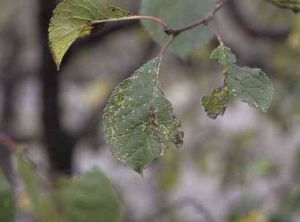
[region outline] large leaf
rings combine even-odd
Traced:
[[[155,159],[162,155],[170,143],[174,143],[177,146],[181,146],[183,134],[180,130],[180,121],[174,116],[172,107],[170,103],[166,98],[163,92],[159,87],[158,75],[161,58],[157,57],[145,64],[133,74],[133,76],[122,82],[114,91],[111,96],[105,109],[103,117],[106,137],[108,142],[112,145],[112,153],[118,160],[129,166],[139,173]]]
[[[201,17],[202,17],[208,14],[210,10],[214,7],[216,1],[208,0],[143,0],[141,7],[141,14],[145,15],[149,15],[161,18],[167,22],[171,27],[176,28],[186,25]],[[207,43],[212,36],[212,34],[207,27],[202,26],[189,31],[183,33],[175,39],[170,48],[173,53],[180,55],[185,55],[190,53],[200,48],[202,45]],[[148,31],[153,39],[159,43],[159,44],[163,44],[167,39],[167,35],[160,29],[162,28],[150,21],[143,21],[142,23]]]
[[[99,20],[104,20],[114,18],[128,17],[133,14],[126,11],[116,7],[107,4],[106,0],[65,0],[57,6],[55,10],[49,26],[49,42],[51,51],[56,64],[59,69],[59,67],[62,59],[66,52],[75,40],[79,38],[84,36],[89,35],[93,27],[90,25],[92,21]]]
[[[113,186],[103,173],[98,170],[92,170],[92,171],[82,176],[75,177],[71,180],[65,180],[61,181],[57,189],[55,196],[61,205],[62,207],[62,212],[65,216],[64,222],[120,222],[122,218],[122,209],[120,197]]]
[[[212,54],[211,58],[217,61],[224,67],[224,71],[226,80],[225,82],[231,95],[239,97],[241,100],[258,109],[265,112],[268,110],[271,105],[273,94],[273,87],[271,82],[265,73],[261,70],[256,68],[240,67],[236,64],[236,58],[229,48],[222,45],[215,49]]]
[[[282,8],[289,9],[295,12],[299,12],[300,10],[300,0],[265,0],[269,2],[270,2],[275,5],[277,5],[277,6]]]

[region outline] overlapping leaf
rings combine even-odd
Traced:
[[[180,130],[180,121],[174,116],[172,107],[170,103],[166,98],[162,90],[159,88],[158,75],[161,58],[157,57],[145,64],[139,69],[129,78],[124,81],[115,89],[110,98],[106,107],[103,117],[106,137],[112,148],[113,155],[119,160],[132,168],[139,173],[155,159],[161,156],[170,143],[174,143],[177,147],[181,145],[183,136]]]
[[[79,38],[84,36],[89,35],[93,27],[90,25],[92,21],[97,20],[104,20],[114,18],[119,18],[131,16],[132,14],[124,10],[110,5],[104,0],[65,0],[57,6],[55,10],[49,26],[49,42],[51,51],[56,64],[59,69],[62,59],[66,52],[75,40]]]
[[[57,189],[55,196],[61,205],[63,210],[63,214],[65,217],[64,222],[118,222],[122,221],[122,207],[120,197],[113,186],[103,173],[96,169],[81,176],[75,177],[71,180],[67,180],[61,181]]]
[[[143,0],[141,7],[141,15],[151,15],[156,17],[161,18],[167,22],[170,26],[175,28],[183,26],[188,24],[199,18],[204,16],[208,14],[210,10],[214,7],[216,1],[208,0]],[[173,53],[180,55],[185,55],[190,53],[198,49],[209,41],[209,39],[213,36],[207,27],[200,27],[181,34],[176,39],[172,44],[170,48]],[[167,39],[167,36],[162,32],[160,27],[150,21],[143,21],[142,23],[150,34],[153,39],[162,45]]]
[[[271,105],[273,93],[273,87],[271,82],[267,76],[262,70],[254,68],[254,69],[246,67],[239,67],[236,63],[236,58],[229,48],[222,45],[215,49],[212,54],[211,58],[217,61],[224,67],[224,72],[226,77],[225,85],[228,89],[230,94],[231,95],[239,97],[241,100],[258,109],[265,112],[268,110]],[[219,103],[215,104],[221,97],[212,96],[211,98],[206,97],[206,104],[212,105],[209,110],[221,110]]]

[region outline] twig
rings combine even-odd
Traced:
[[[208,25],[212,20],[218,11],[222,8],[225,3],[229,1],[230,0],[219,0],[216,5],[214,9],[208,14],[204,17],[197,20],[187,25],[180,28],[172,29],[171,28],[165,29],[165,33],[168,35],[171,35],[176,36],[186,31],[194,28],[201,25]]]
[[[177,36],[172,35],[166,42],[163,46],[159,54],[160,57],[162,57],[165,53],[175,38]]]

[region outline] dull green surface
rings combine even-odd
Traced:
[[[122,222],[122,209],[121,200],[117,192],[111,183],[101,171],[95,169],[81,176],[77,176],[71,179],[60,181],[55,194],[56,199],[62,208],[61,209],[64,216],[64,222]]]
[[[112,147],[112,152],[114,157],[139,173],[155,159],[162,155],[167,147],[172,143],[179,147],[182,143],[182,133],[180,130],[181,122],[174,116],[172,107],[170,103],[166,98],[159,86],[158,75],[161,58],[157,57],[145,64],[130,77],[117,86],[111,96],[105,109],[103,117],[106,138],[108,142]]]

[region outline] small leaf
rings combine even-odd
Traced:
[[[55,195],[56,198],[62,206],[62,212],[65,217],[65,222],[120,222],[122,218],[122,207],[120,197],[111,183],[101,171],[95,169],[82,176],[75,177],[70,180],[66,179],[61,181],[58,185]]]
[[[208,117],[213,118],[211,119],[216,119],[219,115],[223,115],[226,109],[227,105],[229,101],[229,92],[226,86],[224,89],[223,87],[219,87],[219,88],[213,90],[212,94],[209,96],[204,96],[202,99],[202,105],[205,110],[207,113]]]
[[[225,80],[225,87],[227,87],[230,95],[237,96],[243,101],[247,103],[264,112],[268,110],[271,105],[273,94],[273,87],[271,82],[265,73],[261,69],[244,67],[239,67],[236,63],[236,56],[231,52],[230,48],[221,45],[211,53],[211,59],[218,61],[224,68]]]
[[[171,105],[164,95],[163,91],[159,88],[158,75],[161,57],[157,57],[145,64],[139,69],[129,78],[123,81],[120,85],[116,87],[109,100],[104,112],[103,118],[104,122],[105,134],[108,142],[112,147],[112,152],[115,158],[122,162],[136,171],[142,174],[143,169],[155,159],[162,155],[170,143],[172,143],[179,147],[182,145],[183,133],[180,129],[181,123],[175,116]]]
[[[221,44],[218,48],[214,49],[211,55],[211,59],[215,60],[220,63],[220,64],[224,66],[228,66],[230,64],[236,63],[236,57],[231,51],[231,49],[222,45]]]
[[[175,28],[184,26],[198,19],[207,15],[214,7],[216,1],[208,0],[143,0],[141,6],[141,14],[154,16],[162,19],[168,23],[171,27]],[[176,54],[182,56],[189,54],[198,49],[209,41],[213,36],[213,35],[207,27],[203,26],[188,31],[183,33],[176,38],[170,47],[171,51]],[[163,45],[168,38],[165,33],[161,31],[161,27],[158,26],[151,21],[142,21],[142,23],[153,39],[160,44]]]
[[[102,20],[114,18],[118,18],[131,16],[132,14],[124,10],[110,5],[104,0],[65,0],[57,6],[55,10],[49,26],[49,43],[52,54],[58,69],[64,55],[69,48],[76,39],[86,36],[90,34],[93,27],[89,24],[96,20]]]
[[[270,2],[275,5],[281,8],[289,9],[295,12],[296,13],[300,11],[300,0],[265,0],[269,2]]]
[[[231,95],[237,96],[243,101],[247,103],[264,112],[268,110],[271,105],[273,93],[273,88],[272,84],[265,73],[259,69],[253,69],[246,67],[239,67],[235,65],[230,65],[227,70],[228,78],[228,87]]]

